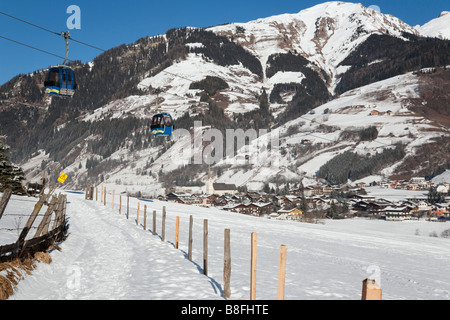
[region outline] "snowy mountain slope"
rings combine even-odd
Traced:
[[[209,29],[219,34],[234,36],[237,42],[249,50],[261,60],[261,65],[266,66],[269,55],[294,51],[303,55],[312,63],[326,72],[334,83],[338,75],[337,69],[341,61],[360,44],[366,40],[369,35],[374,33],[394,35],[401,38],[403,32],[417,34],[416,30],[397,18],[390,15],[386,15],[358,4],[335,1],[323,3],[302,11],[296,14],[285,14],[249,22],[224,25]],[[235,32],[240,29],[244,31]],[[331,84],[331,88],[335,87]]]
[[[275,181],[284,176],[289,181],[299,181],[303,178],[307,181],[311,181],[320,167],[333,157],[347,150],[351,150],[363,155],[374,154],[388,148],[394,148],[396,144],[402,143],[405,147],[407,154],[414,155],[416,148],[428,143],[444,134],[449,135],[448,129],[433,126],[432,122],[416,115],[407,108],[410,101],[418,96],[419,77],[411,73],[389,79],[347,92],[340,97],[315,109],[312,113],[291,121],[276,129],[277,135],[281,138],[280,149],[286,149],[286,155],[278,154],[279,166],[273,165],[274,159],[262,153],[250,154],[250,159],[258,159],[250,162],[255,165],[250,171],[246,167],[243,172],[236,155],[235,162],[237,164],[228,169],[227,174],[218,180],[223,181],[236,181],[240,185],[252,186],[256,190],[260,188],[269,181],[271,186],[275,186]],[[341,138],[344,133],[354,131],[371,126],[375,126],[379,132],[377,138],[371,141],[350,140]],[[383,175],[388,176],[393,173],[395,167],[390,167],[381,172],[379,178]],[[260,172],[263,168],[267,168],[265,175]],[[297,132],[289,134],[289,129]],[[260,140],[268,140],[263,135]],[[375,116],[370,114],[376,112]]]
[[[450,170],[446,170],[446,171],[437,176],[432,179],[433,182],[437,184],[449,184],[450,182]]]
[[[438,18],[436,18],[421,26],[417,26],[415,27],[421,35],[431,37],[435,37],[443,39],[450,39],[450,11],[443,11]]]
[[[220,177],[215,177],[216,182],[234,183],[238,186],[247,186],[249,190],[260,190],[267,183],[274,188],[288,182],[298,182],[304,179],[304,184],[313,183],[316,173],[322,165],[344,151],[350,150],[363,155],[379,153],[400,143],[404,145],[406,154],[413,156],[418,148],[445,134],[449,135],[448,129],[443,128],[415,114],[408,109],[409,103],[418,97],[420,76],[411,73],[392,78],[350,91],[304,115],[264,134],[257,134],[257,139],[252,142],[251,146],[238,151],[232,156],[212,165],[212,169],[216,170],[220,167],[223,173]],[[131,152],[127,149],[122,149],[111,155],[110,160],[126,163],[106,173],[103,182],[109,191],[112,187],[119,191],[155,196],[164,193],[163,186],[159,180],[159,175],[168,174],[178,168],[189,164],[191,156],[198,155],[199,149],[193,149],[193,142],[203,140],[203,133],[210,127],[204,127],[199,131],[173,139],[173,145],[165,152],[158,156],[160,148],[151,147]],[[81,181],[86,172],[84,168],[86,159],[92,155],[81,153],[78,159],[64,170],[77,181]],[[378,131],[378,137],[371,141],[361,141],[351,133],[374,125]],[[394,173],[396,165],[385,168],[374,180],[381,180],[382,176],[388,176]],[[43,159],[41,155],[24,168],[27,173],[29,168],[34,170]],[[278,141],[279,147],[269,151],[265,147],[274,136]],[[207,176],[199,169],[196,179],[206,182]],[[35,180],[39,177],[40,170],[36,170]],[[350,134],[354,138],[345,138],[345,134]],[[199,189],[206,193],[206,185]],[[149,164],[149,160],[155,157],[154,162]],[[82,169],[78,168],[81,161]],[[205,141],[206,145],[212,144]]]
[[[139,225],[136,225],[137,199],[130,198],[130,219],[118,214],[118,197],[115,202],[115,209],[94,201],[86,201],[83,194],[68,193],[67,215],[69,222],[69,235],[66,241],[60,244],[61,250],[51,252],[52,264],[39,264],[30,276],[26,275],[18,284],[17,291],[9,300],[61,300],[65,299],[82,300],[104,299],[129,300],[220,300],[223,288],[223,235],[226,228],[231,230],[231,301],[249,300],[250,285],[250,242],[251,231],[258,234],[256,296],[257,300],[275,300],[277,292],[279,245],[287,245],[287,255],[285,300],[361,300],[361,282],[367,278],[375,278],[383,290],[383,300],[445,300],[450,298],[450,281],[448,273],[442,272],[442,267],[449,264],[449,239],[429,236],[434,232],[439,235],[449,227],[444,223],[417,221],[392,222],[377,220],[354,219],[348,220],[326,220],[323,225],[263,219],[215,209],[201,208],[165,202],[147,202],[147,213],[157,210],[157,235],[153,237],[151,219],[147,219],[147,230],[143,230],[142,203]],[[208,277],[203,276],[203,239],[203,219],[208,219]],[[193,262],[186,259],[189,215],[193,215]],[[166,242],[161,242],[161,212],[164,205],[167,209]],[[179,250],[174,249],[176,215],[180,217],[180,237]],[[13,200],[16,209],[25,203]],[[13,206],[7,206],[6,214],[11,213]],[[112,196],[108,193],[108,203]]]
[[[341,2],[328,2],[296,13],[275,16],[244,23],[236,23],[204,29],[189,28],[169,30],[165,35],[140,39],[131,45],[114,48],[99,57],[94,62],[77,67],[78,78],[89,91],[82,91],[68,103],[28,95],[28,85],[40,77],[12,82],[3,87],[5,103],[0,109],[5,119],[14,119],[4,124],[11,132],[28,179],[38,181],[44,168],[51,176],[64,171],[69,173],[68,188],[82,188],[89,183],[94,184],[121,185],[123,191],[153,195],[165,193],[163,180],[168,184],[171,172],[180,166],[174,159],[178,149],[186,149],[193,140],[171,141],[149,137],[149,121],[156,112],[167,111],[185,128],[191,126],[194,120],[210,117],[212,106],[223,110],[227,118],[218,121],[246,128],[255,127],[259,117],[265,120],[263,127],[280,135],[280,145],[276,167],[270,164],[271,155],[260,151],[259,157],[243,152],[234,157],[235,163],[230,165],[224,162],[215,165],[213,170],[224,169],[220,181],[257,189],[268,182],[274,185],[294,180],[313,179],[321,165],[340,152],[353,150],[371,155],[400,141],[406,143],[407,156],[414,156],[415,149],[442,133],[448,138],[446,128],[428,121],[425,113],[418,118],[407,109],[412,100],[419,99],[418,80],[413,74],[404,75],[405,71],[418,70],[425,57],[432,57],[429,62],[433,67],[436,60],[426,52],[424,57],[413,57],[407,66],[395,64],[388,69],[390,50],[410,42],[414,54],[422,48],[403,33],[420,35],[418,31],[396,18],[356,4]],[[367,61],[350,61],[348,65],[341,63],[362,46],[374,35],[380,35],[379,44],[388,43],[387,50]],[[193,83],[204,80],[207,76],[221,78],[229,87],[209,96],[199,89],[190,89]],[[361,142],[351,132],[374,125],[380,133],[376,140]],[[198,166],[190,176],[194,181],[206,182],[206,166]],[[269,115],[260,116],[261,97],[265,91],[269,100]],[[18,101],[36,101],[36,107],[25,110],[11,107]],[[335,91],[345,74],[352,80],[341,90]],[[259,163],[245,163],[246,155],[251,161],[262,159]],[[122,134],[118,135],[112,128],[121,126]],[[439,44],[445,56],[446,41]],[[368,117],[370,111],[386,114]],[[374,71],[380,71],[376,77],[370,78]],[[356,88],[362,84],[371,83],[363,88]],[[364,69],[363,75],[354,72]],[[394,171],[393,166],[384,173]],[[267,140],[264,134],[259,141]],[[421,168],[407,168],[416,171]]]
[[[416,30],[395,17],[381,13],[358,4],[339,2],[327,2],[293,14],[286,14],[257,20],[246,23],[234,23],[205,29],[219,35],[230,38],[250,52],[260,60],[264,73],[268,64],[268,58],[274,54],[296,52],[311,61],[309,67],[319,73],[323,70],[330,78],[328,86],[332,93],[340,75],[346,69],[339,65],[347,55],[373,33],[393,35],[402,38],[402,32],[417,34]],[[303,73],[279,72],[271,77],[264,77],[263,82],[242,65],[230,66],[219,66],[195,54],[190,53],[185,61],[179,61],[155,76],[147,77],[138,84],[138,88],[145,92],[150,87],[164,89],[160,110],[173,112],[176,117],[183,114],[193,102],[199,102],[195,95],[198,91],[188,89],[191,82],[203,80],[206,76],[216,76],[225,80],[230,86],[229,90],[224,90],[221,94],[229,102],[226,108],[229,113],[247,112],[257,108],[258,102],[254,97],[264,87],[269,93],[277,83],[301,83],[304,78]],[[112,117],[125,113],[124,109],[134,112],[137,107],[141,110],[145,105],[155,107],[156,96],[149,97],[135,97],[112,103],[122,105]],[[189,48],[205,47],[200,43],[186,43]],[[137,117],[144,116],[139,112],[135,111]],[[111,104],[104,107],[106,111],[111,108]],[[281,106],[273,105],[272,109],[276,110]],[[93,118],[94,114],[86,117]]]

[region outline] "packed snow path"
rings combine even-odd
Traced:
[[[277,292],[279,245],[287,245],[286,288],[285,299],[346,299],[361,300],[362,280],[371,277],[380,281],[384,300],[399,299],[450,299],[450,275],[444,271],[450,263],[450,239],[429,236],[450,228],[450,224],[421,221],[391,222],[365,219],[327,220],[321,224],[314,224],[272,220],[223,211],[213,208],[202,208],[166,202],[140,202],[140,221],[136,226],[138,199],[130,198],[130,217],[126,219],[126,198],[122,197],[122,215],[118,211],[119,198],[116,194],[114,211],[111,206],[111,194],[108,194],[106,207],[101,202],[84,200],[84,194],[68,193],[67,215],[69,226],[69,237],[60,245],[61,251],[54,250],[51,254],[53,261],[50,265],[40,264],[36,270],[19,283],[17,292],[9,299],[106,299],[213,300],[222,299],[223,273],[223,239],[225,229],[231,229],[231,300],[248,300],[250,290],[250,241],[252,232],[258,233],[256,299],[275,300]],[[208,277],[203,274],[202,249],[203,219],[208,219]],[[189,215],[193,215],[193,262],[187,259]],[[163,206],[167,207],[166,242],[161,241],[161,214]],[[174,248],[176,215],[180,217],[180,241],[178,250]],[[157,210],[156,235],[152,235],[152,211]],[[147,230],[143,230],[143,206],[147,204]]]
[[[61,244],[62,252],[52,252],[53,262],[49,265],[40,264],[38,269],[20,285],[19,290],[11,299],[165,299],[216,299],[221,297],[220,292],[209,278],[201,274],[194,264],[185,258],[181,251],[175,250],[170,242],[162,242],[160,237],[155,236],[135,225],[135,219],[131,220],[122,215],[114,214],[110,206],[106,207],[98,202],[84,200],[80,197],[69,195],[68,213],[69,235],[65,243]]]

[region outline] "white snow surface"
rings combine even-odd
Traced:
[[[450,184],[450,170],[446,170],[446,171],[435,177],[431,180],[436,184]]]
[[[251,233],[256,231],[258,241],[257,258],[256,299],[261,300],[276,300],[279,246],[287,245],[286,288],[285,299],[290,300],[360,300],[362,281],[367,278],[375,278],[382,288],[384,300],[402,299],[413,300],[429,299],[446,300],[450,298],[450,275],[444,271],[450,262],[450,239],[429,236],[431,232],[439,233],[449,228],[448,223],[420,221],[391,222],[365,219],[327,220],[321,224],[316,224],[271,220],[222,211],[215,208],[203,208],[158,201],[146,202],[130,197],[130,217],[126,218],[124,205],[120,216],[118,210],[119,198],[116,193],[114,210],[111,203],[111,193],[107,197],[107,204],[83,199],[85,195],[62,190],[68,197],[67,214],[70,235],[60,245],[61,251],[51,251],[52,264],[39,263],[34,271],[19,282],[16,293],[9,300],[115,299],[120,300],[222,300],[224,229],[231,229],[231,300],[249,300]],[[13,197],[0,224],[0,228],[4,228],[9,214],[20,211],[31,212],[32,202],[18,201],[22,198]],[[208,276],[203,275],[203,219],[208,219]],[[193,215],[193,261],[187,260],[189,215]],[[167,208],[166,241],[161,242],[161,214],[163,206]],[[180,241],[178,250],[174,248],[176,215],[180,217]],[[157,212],[156,235],[152,235],[152,210]],[[143,229],[143,206],[147,204],[147,230]],[[5,238],[6,230],[0,232],[0,244],[10,243]],[[138,201],[140,205],[140,218],[137,226],[136,222]]]
[[[416,28],[419,32],[421,34],[425,36],[431,37],[435,37],[443,39],[450,39],[450,11],[443,11],[438,18],[432,20],[422,26],[417,26]]]

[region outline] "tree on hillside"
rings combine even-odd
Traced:
[[[24,177],[23,170],[19,167],[11,163],[9,156],[9,147],[6,143],[6,136],[0,136],[0,192],[3,192],[6,188],[10,188],[14,194],[21,194],[25,193],[24,189],[21,182],[25,179]]]

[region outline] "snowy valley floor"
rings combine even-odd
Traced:
[[[22,280],[10,300],[74,299],[161,300],[222,300],[223,280],[223,242],[225,229],[231,229],[231,300],[248,300],[250,295],[250,253],[251,233],[256,232],[258,236],[256,298],[260,300],[275,300],[277,295],[278,259],[280,245],[287,245],[286,289],[285,300],[361,300],[362,280],[371,277],[379,281],[383,292],[383,300],[419,300],[423,299],[450,300],[450,275],[446,270],[450,263],[450,239],[429,236],[434,232],[439,235],[444,229],[450,229],[450,224],[422,221],[389,222],[378,220],[355,219],[334,221],[328,219],[322,224],[312,224],[270,220],[210,209],[156,201],[148,202],[140,201],[140,221],[136,226],[138,199],[130,198],[130,218],[126,219],[126,198],[122,199],[122,215],[118,210],[119,201],[117,194],[114,211],[109,198],[106,206],[99,202],[84,200],[84,194],[65,192],[68,197],[67,214],[70,236],[51,255],[53,262],[48,265],[40,263],[33,273]],[[208,277],[203,274],[203,219],[208,219]],[[189,215],[194,218],[193,239],[193,261],[187,260]],[[163,206],[167,208],[166,241],[161,242],[161,214]],[[180,241],[178,250],[174,248],[176,215],[180,217]],[[28,213],[31,203],[12,200],[5,213],[17,211],[17,206],[25,204]],[[152,235],[152,210],[157,212],[156,235]],[[143,206],[147,204],[147,230],[143,230]],[[8,243],[5,231],[0,231],[0,244]],[[4,218],[0,226],[8,221]]]

